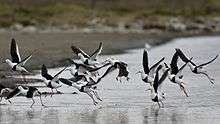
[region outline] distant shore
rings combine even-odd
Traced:
[[[1,48],[0,50],[0,54],[2,61],[7,58],[10,58],[10,46],[11,38],[15,38],[19,46],[20,53],[23,58],[28,55],[35,50],[37,51],[26,65],[27,69],[31,72],[34,70],[39,70],[42,64],[46,64],[50,68],[58,67],[70,64],[68,59],[76,57],[72,52],[70,48],[71,45],[74,45],[80,48],[89,53],[96,49],[99,43],[99,42],[103,42],[104,46],[103,48],[102,55],[111,54],[117,54],[125,52],[125,50],[129,49],[140,48],[144,48],[146,43],[153,47],[162,44],[169,42],[173,38],[190,36],[211,35],[216,35],[220,33],[200,33],[196,34],[186,33],[172,33],[168,32],[156,34],[142,33],[116,33],[118,32],[110,33],[88,33],[58,32],[57,33],[53,32],[52,33],[48,32],[40,32],[30,33],[18,32],[14,31],[10,33],[8,32],[0,32],[0,38],[1,42],[0,43]],[[10,69],[8,67],[6,64],[0,64],[0,73],[3,75],[11,75],[11,71],[5,71]]]

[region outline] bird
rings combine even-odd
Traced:
[[[109,63],[111,64],[110,68],[109,66],[106,72],[106,74],[107,74],[117,69],[119,70],[118,74],[116,78],[117,82],[119,80],[121,83],[121,78],[124,77],[126,77],[127,82],[130,78],[128,77],[129,73],[128,68],[126,67],[128,67],[127,63],[124,62],[113,58],[110,58],[108,59],[104,62]]]
[[[0,101],[2,101],[3,94],[6,92],[8,93],[12,91],[12,89],[8,87],[3,86],[5,85],[0,84],[0,97],[1,95]],[[9,100],[9,102],[10,102],[10,101]]]
[[[59,81],[58,75],[59,76],[67,67],[65,67],[61,70],[54,76],[52,76],[49,74],[48,73],[47,67],[43,64],[41,70],[41,76],[43,77],[43,81],[47,87],[51,89],[51,90],[53,94],[53,89],[54,89],[58,92],[56,93],[61,93],[61,92],[57,90],[57,89],[61,87],[62,85]]]
[[[84,64],[89,65],[97,65],[101,63],[97,62],[97,56],[101,53],[102,49],[102,42],[100,42],[99,47],[90,55],[86,54],[84,51],[79,48],[78,48],[75,46],[71,46],[72,51],[77,55]]]
[[[86,81],[82,81],[74,82],[68,79],[62,78],[60,78],[60,81],[65,84],[69,86],[71,86],[77,89],[81,92],[85,93],[93,100],[93,104],[96,105],[99,103],[94,99],[93,94],[94,94],[96,98],[100,101],[102,101],[102,100],[99,96],[97,92],[94,88],[91,87],[96,84],[100,81],[99,79],[96,83],[93,79],[94,82],[90,81],[92,82],[90,83]]]
[[[141,75],[142,80],[146,83],[150,83],[151,86],[154,80],[155,71],[159,64],[163,61],[164,61],[165,58],[164,57],[162,58],[156,63],[150,67],[149,67],[148,63],[149,64],[148,54],[147,50],[144,50],[143,55],[143,62],[142,60],[143,70],[145,71],[138,71],[136,74],[140,73]]]
[[[8,100],[12,98],[13,97],[20,95],[27,97],[25,98],[30,98],[32,99],[32,103],[30,107],[31,109],[34,104],[35,103],[34,96],[38,94],[40,97],[41,105],[44,106],[45,106],[42,101],[41,97],[41,93],[37,88],[30,86],[31,87],[26,87],[19,85],[19,86],[14,89],[14,90],[10,92],[6,98],[6,100]]]
[[[166,78],[170,69],[168,68],[165,70],[159,80],[159,71],[162,67],[162,65],[159,65],[157,68],[155,73],[156,73],[154,78],[153,85],[150,90],[151,92],[151,99],[153,102],[157,102],[159,107],[161,107],[160,103],[161,103],[163,108],[164,106],[164,105],[162,101],[165,99],[165,94],[162,92],[160,90],[163,82]]]
[[[109,74],[108,72],[108,68],[107,70],[103,75],[98,77],[97,81],[96,81],[91,77],[89,77],[89,80],[83,81],[74,82],[74,81],[68,79],[62,78],[60,78],[60,81],[65,84],[69,86],[74,87],[80,91],[81,92],[85,93],[93,100],[93,104],[96,105],[99,103],[94,99],[93,94],[99,101],[103,101],[102,100],[99,96],[96,90],[97,89],[93,87],[98,84],[101,80],[102,79],[108,74]]]
[[[210,83],[214,84],[214,78],[213,78],[210,76],[209,76],[208,72],[203,68],[208,65],[217,59],[218,55],[217,55],[212,59],[209,61],[199,65],[197,65],[186,57],[186,55],[178,48],[175,49],[179,56],[182,60],[182,61],[187,62],[189,62],[188,66],[189,66],[191,71],[195,74],[200,74],[205,75],[208,79]]]
[[[178,63],[177,65],[178,59],[179,57],[177,52],[175,52],[172,58],[170,66],[170,70],[168,74],[168,79],[172,82],[179,85],[181,90],[182,90],[187,97],[188,97],[188,95],[186,91],[185,86],[186,83],[183,79],[182,71],[188,63],[189,62],[187,62],[179,68],[178,67]],[[167,64],[165,63],[164,62],[165,68],[169,68]],[[192,59],[191,57],[190,61]]]
[[[6,59],[4,63],[7,63],[10,67],[13,70],[11,71],[16,71],[21,73],[23,77],[25,82],[26,82],[25,78],[24,73],[29,73],[24,66],[25,66],[26,62],[31,58],[33,53],[28,56],[22,60],[21,59],[18,47],[18,45],[15,40],[16,39],[12,38],[11,43],[11,47],[10,51],[11,55],[11,61],[10,59]]]

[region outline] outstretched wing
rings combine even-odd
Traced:
[[[72,81],[68,80],[69,79],[60,78],[59,81],[60,81],[64,84],[69,85],[67,86],[72,86]]]
[[[186,57],[184,53],[178,48],[175,49],[177,53],[183,62],[188,63],[186,62],[190,62],[192,65],[196,66],[196,64],[194,63]]]
[[[166,79],[167,76],[170,69],[166,69],[161,77],[158,82],[158,87],[161,87],[162,82]]]
[[[188,63],[189,62],[186,63],[179,68],[181,69],[179,69],[177,74],[175,75],[179,77],[182,76],[182,71]],[[191,59],[192,59],[192,58],[191,57]]]
[[[91,60],[96,60],[97,56],[100,55],[101,52],[103,47],[102,42],[100,42],[99,47],[94,51],[95,52],[91,54],[90,57]]]
[[[58,76],[64,71],[66,71],[64,70],[68,67],[67,66],[65,67],[61,70],[53,77],[52,81],[56,82],[58,79],[59,81]]]
[[[142,62],[145,74],[149,74],[150,70],[148,64],[148,55],[147,50],[144,50],[143,55],[143,62]]]
[[[98,67],[95,68],[87,71],[91,72],[98,71],[100,69],[109,65],[112,65],[109,63],[107,63],[99,67]]]
[[[217,59],[218,55],[216,55],[215,58],[214,58],[211,60],[196,67],[200,67],[205,66],[211,63]]]
[[[41,70],[41,76],[48,80],[52,80],[53,78],[49,73],[48,75],[48,71],[45,65],[43,63]]]
[[[94,69],[94,68],[88,65],[82,64],[83,63],[78,63],[71,59],[71,63],[75,65],[77,70],[85,70],[89,71]]]
[[[100,78],[104,78],[105,76],[115,70],[117,69],[113,66],[110,66],[106,71]]]
[[[90,56],[84,52],[84,51],[79,48],[78,48],[75,46],[71,46],[72,51],[77,55],[80,53],[86,58],[90,58]]]
[[[149,76],[153,77],[154,74],[157,67],[165,58],[164,57],[161,59],[150,68]]]
[[[33,53],[31,54],[18,63],[19,66],[24,66],[28,60],[32,57]]]
[[[14,38],[13,38],[11,42],[11,47],[10,51],[13,64],[14,63],[18,63],[22,60],[21,59],[19,52],[18,46]]]
[[[156,70],[156,74],[154,80],[153,87],[156,94],[157,92],[158,87],[159,85],[159,81],[158,83],[159,79],[159,71],[162,67],[162,65],[158,66],[158,68]]]
[[[10,92],[6,98],[7,99],[9,99],[19,94],[20,92],[21,91],[17,88],[19,87],[15,88],[12,92]]]
[[[179,53],[175,52],[172,58],[170,66],[171,66],[171,74],[177,74],[178,72],[178,64],[177,66],[178,58],[178,54]]]

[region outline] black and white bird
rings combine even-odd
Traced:
[[[72,51],[77,55],[84,64],[89,65],[96,65],[100,64],[97,60],[97,56],[101,53],[102,49],[102,41],[99,45],[99,47],[90,55],[86,54],[84,51],[79,48],[78,48],[75,46],[71,46]]]
[[[81,92],[85,93],[93,100],[93,104],[96,105],[99,103],[94,99],[94,95],[99,101],[103,101],[102,100],[99,96],[97,92],[92,86],[97,84],[99,81],[100,83],[101,78],[96,81],[96,83],[92,78],[92,80],[89,81],[91,82],[83,81],[74,82],[68,79],[62,78],[60,78],[60,81],[65,84],[69,86],[71,86],[77,89]]]
[[[103,101],[102,100],[99,96],[97,90],[96,92],[96,88],[94,88],[108,73],[109,75],[108,70],[107,68],[107,70],[103,75],[98,77],[96,81],[91,77],[89,77],[89,80],[85,81],[81,81],[75,82],[69,79],[61,78],[60,79],[61,82],[69,86],[71,86],[77,89],[81,92],[85,93],[93,100],[93,104],[95,105],[99,103],[94,99],[94,95],[99,101]]]
[[[13,90],[11,88],[7,87],[3,86],[5,85],[0,84],[0,97],[1,95],[0,101],[2,101],[3,94],[7,92],[11,92]]]
[[[154,77],[156,69],[161,62],[165,59],[164,57],[161,59],[156,63],[150,67],[149,68],[149,63],[148,54],[147,50],[144,50],[143,55],[143,59],[142,63],[144,71],[140,71],[136,72],[141,74],[141,76],[142,80],[146,83],[150,83],[150,85],[152,85],[154,80]]]
[[[185,86],[186,83],[183,79],[182,71],[188,63],[189,62],[187,62],[179,68],[178,67],[178,60],[179,56],[177,52],[175,52],[172,58],[170,66],[170,70],[168,74],[168,77],[170,81],[174,83],[179,85],[181,90],[182,90],[187,97],[188,97],[188,95],[186,91]],[[164,63],[166,68],[169,68],[167,64],[165,63]]]
[[[13,60],[7,59],[5,60],[5,64],[6,63],[10,66],[13,71],[17,71],[23,73],[28,73],[28,72],[25,68],[24,66],[28,60],[32,57],[32,54],[31,54],[22,60],[21,59],[17,43],[16,43],[15,39],[12,39],[11,44],[11,50],[10,48],[11,58]]]
[[[117,69],[119,70],[119,72],[116,78],[117,82],[119,80],[121,83],[121,78],[124,77],[126,77],[127,81],[131,78],[128,77],[129,74],[128,67],[127,63],[121,61],[116,59],[110,58],[111,59],[107,59],[106,62],[111,64],[110,68],[109,66],[106,72],[106,75],[111,72]]]
[[[205,75],[212,84],[214,84],[214,78],[212,78],[204,68],[204,67],[208,65],[217,59],[218,55],[217,55],[211,60],[202,64],[198,65],[197,65],[186,57],[186,55],[179,49],[177,48],[175,49],[179,56],[182,60],[182,61],[187,62],[189,62],[188,66],[189,66],[192,72],[196,74],[200,74]]]
[[[54,89],[58,92],[56,93],[61,93],[61,92],[57,90],[57,89],[61,87],[62,85],[59,81],[59,76],[67,67],[64,68],[60,71],[54,76],[51,76],[48,72],[47,68],[43,63],[41,70],[41,76],[43,77],[43,81],[47,87],[51,89],[51,90],[53,94],[53,89]]]
[[[166,78],[168,74],[169,70],[169,68],[168,68],[165,70],[159,80],[159,72],[162,67],[162,65],[159,65],[157,68],[155,73],[156,73],[154,78],[153,85],[150,90],[151,90],[151,98],[153,102],[157,102],[159,106],[160,107],[161,107],[160,103],[161,103],[163,108],[164,106],[164,105],[162,101],[165,99],[165,94],[159,90],[161,90],[161,87],[163,82]]]
[[[6,98],[6,100],[8,100],[12,98],[13,97],[20,95],[25,96],[27,98],[31,98],[33,102],[32,103],[30,107],[32,108],[32,106],[33,106],[35,102],[34,97],[35,95],[39,95],[40,97],[41,105],[44,106],[45,106],[42,101],[41,97],[41,93],[38,89],[34,87],[30,87],[18,86],[18,87],[14,89],[14,90],[10,92]]]

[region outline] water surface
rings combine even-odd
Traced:
[[[211,124],[218,124],[220,120],[220,65],[219,58],[207,67],[207,69],[214,78],[215,76],[216,84],[212,86],[205,77],[192,74],[187,66],[183,73],[187,82],[187,87],[190,97],[186,98],[180,91],[179,87],[171,83],[166,79],[164,83],[162,89],[166,94],[165,107],[160,109],[158,108],[157,104],[152,103],[149,91],[144,91],[149,87],[141,81],[140,76],[134,73],[141,69],[142,55],[143,49],[129,50],[127,54],[107,56],[102,56],[101,61],[109,57],[114,57],[127,62],[129,66],[131,80],[128,82],[124,81],[121,83],[116,81],[115,78],[118,72],[114,72],[106,77],[102,81],[98,86],[98,92],[104,101],[95,106],[93,105],[91,99],[86,95],[82,93],[75,95],[71,94],[72,92],[77,91],[76,89],[64,86],[59,90],[67,94],[44,97],[43,100],[48,107],[46,108],[41,107],[37,96],[36,99],[36,103],[32,109],[30,108],[31,100],[21,97],[12,98],[13,104],[9,105],[6,101],[2,101],[2,105],[0,107],[0,124],[13,124],[17,123],[28,124],[103,124],[145,124],[152,123],[150,124],[165,123],[186,124],[190,123]],[[151,49],[149,53],[150,64],[155,62],[162,57],[166,57],[166,62],[169,62],[174,52],[174,48],[180,48],[189,56],[193,56],[196,63],[201,63],[207,61],[216,55],[220,53],[220,37],[196,37],[194,38],[189,38],[175,39],[173,42]],[[52,69],[48,71],[55,74],[58,69]],[[61,75],[65,77],[70,76],[67,71]],[[39,90],[43,91],[50,90],[45,88]],[[37,85],[44,85],[42,84],[34,84]]]

